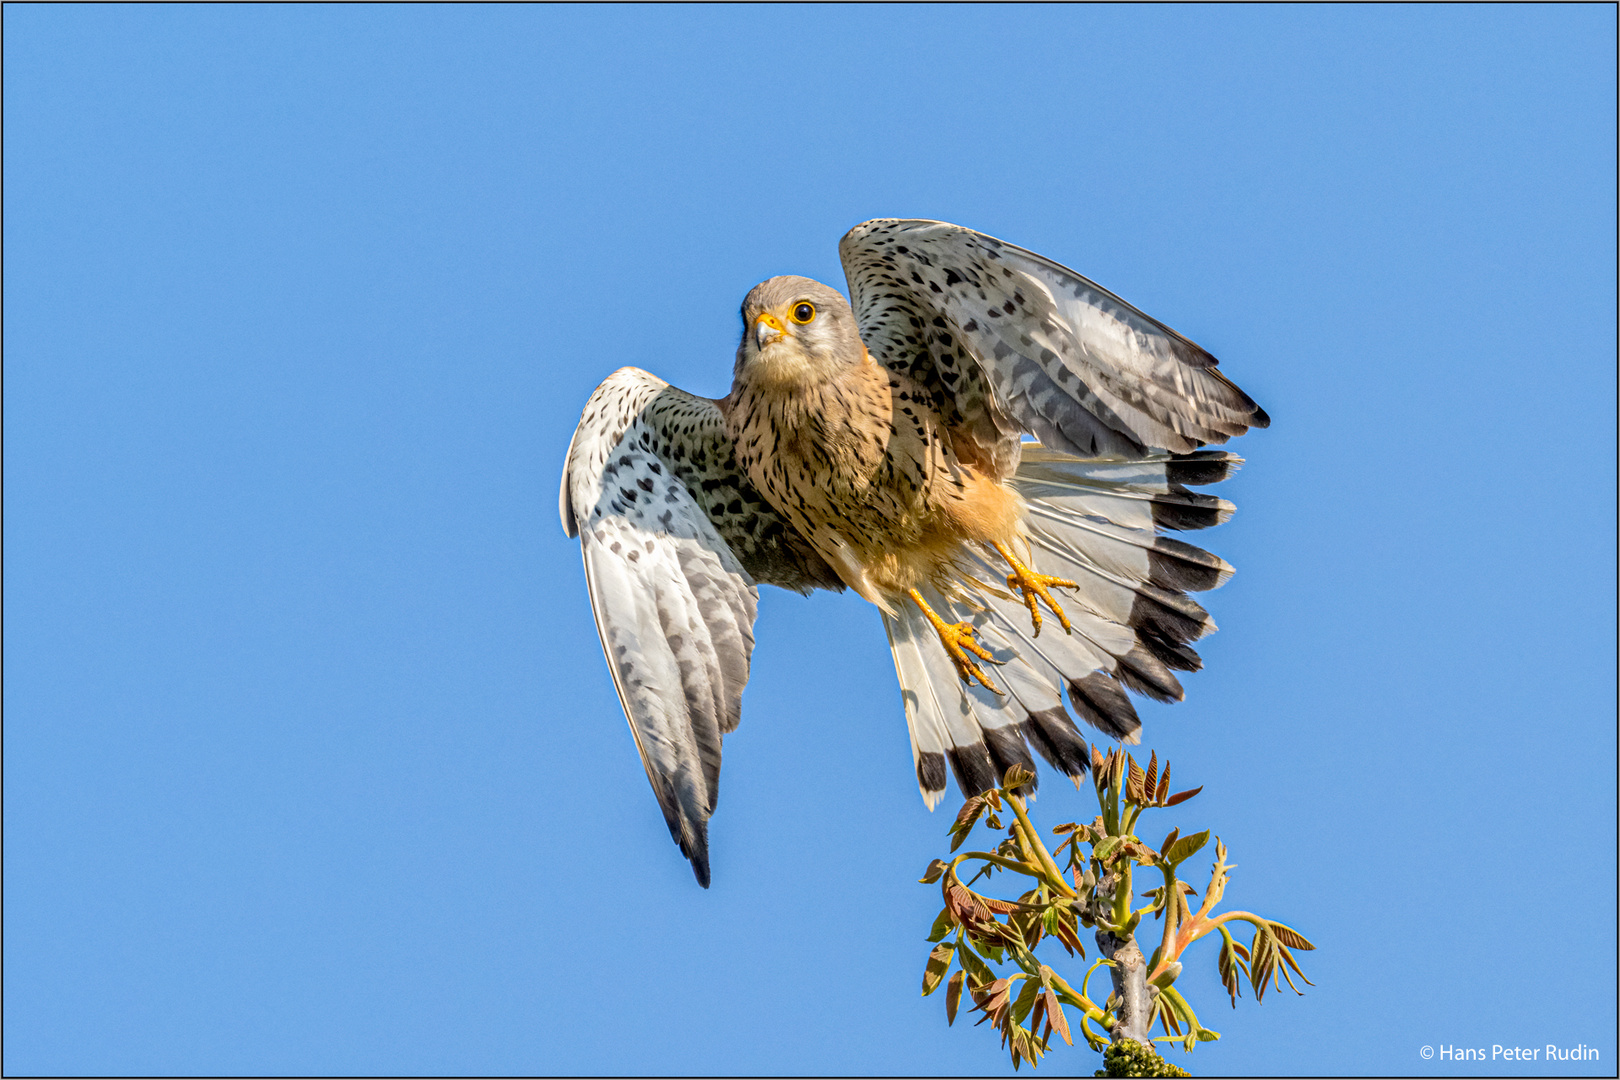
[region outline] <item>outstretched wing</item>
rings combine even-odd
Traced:
[[[1001,665],[995,670],[1008,696],[961,684],[920,626],[885,621],[905,696],[920,789],[931,805],[944,793],[947,760],[965,794],[991,787],[1010,764],[1033,765],[1029,746],[1070,777],[1078,777],[1089,761],[1084,742],[1062,706],[1110,738],[1135,743],[1141,724],[1126,689],[1163,702],[1182,699],[1176,671],[1197,671],[1203,664],[1190,644],[1216,628],[1205,610],[1186,593],[1219,587],[1233,572],[1223,559],[1158,534],[1163,529],[1207,528],[1231,515],[1231,504],[1186,488],[1221,480],[1241,459],[1203,447],[1270,424],[1264,410],[1222,375],[1208,352],[1091,281],[1039,255],[953,224],[917,220],[873,220],[846,234],[840,248],[862,339],[877,361],[929,392],[961,459],[988,471],[1025,498],[1031,560],[1040,570],[1078,583],[1068,606],[1074,632],[1033,635],[1023,606],[1006,592],[974,582],[977,594],[965,603],[941,596],[935,608],[970,622]],[[999,564],[980,567],[987,582],[1000,574]]]
[[[759,580],[804,592],[817,587],[841,587],[835,575],[796,532],[762,501],[738,470],[717,404],[686,393],[639,369],[624,368],[613,374],[591,395],[569,447],[558,507],[566,533],[580,538],[589,595],[608,665],[648,776],[670,829],[701,885],[709,886],[706,824],[717,803],[722,736],[736,728],[749,669]]]
[[[991,461],[999,478],[1016,469],[1020,433],[1033,433],[1046,447],[1080,457],[1139,457],[1153,448],[1181,455],[1270,423],[1264,411],[1217,370],[1215,358],[1199,346],[1077,273],[1032,252],[953,224],[921,220],[878,219],[856,226],[839,244],[863,341],[879,362],[929,389],[954,436],[974,444],[977,452],[963,456]]]

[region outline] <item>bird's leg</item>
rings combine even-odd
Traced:
[[[966,654],[970,652],[981,659],[994,663],[1000,663],[974,639],[974,631],[968,623],[947,624],[928,604],[916,588],[908,590],[909,596],[919,607],[934,628],[963,681],[970,683],[975,679],[992,692],[1000,694],[1000,689],[990,681],[976,662]]]
[[[1077,588],[1076,582],[1037,573],[1020,561],[1008,546],[998,541],[992,544],[1015,571],[1006,578],[1008,587],[1020,590],[1032,618],[1035,636],[1039,635],[1042,620],[1036,599],[1043,600],[1059,620],[1066,633],[1071,631],[1071,624],[1065,612],[1048,591],[1049,586]]]

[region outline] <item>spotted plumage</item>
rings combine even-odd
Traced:
[[[931,807],[944,794],[947,768],[969,794],[991,787],[1012,763],[1034,767],[1031,749],[1068,777],[1079,777],[1090,758],[1075,717],[1111,738],[1135,742],[1141,726],[1126,690],[1165,702],[1183,697],[1177,674],[1202,666],[1190,644],[1215,628],[1206,611],[1186,594],[1223,585],[1233,570],[1222,559],[1159,532],[1209,527],[1231,515],[1230,503],[1189,489],[1222,480],[1241,459],[1206,447],[1268,423],[1265,413],[1220,373],[1209,353],[1071,270],[982,234],[940,222],[879,220],[856,226],[839,245],[854,302],[810,278],[771,278],[747,295],[731,393],[717,401],[690,396],[635,368],[617,371],[590,397],[569,451],[559,506],[566,531],[580,537],[591,601],[611,671],[650,781],[672,832],[704,886],[709,882],[706,829],[717,800],[721,737],[736,727],[751,657],[758,581],[801,592],[848,587],[880,607],[899,676],[919,787]],[[1063,624],[1041,632],[1040,602]]]

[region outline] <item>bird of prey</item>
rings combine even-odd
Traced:
[[[1202,666],[1190,644],[1216,627],[1188,593],[1221,586],[1234,572],[1228,562],[1160,532],[1203,528],[1226,521],[1232,504],[1189,488],[1222,480],[1242,459],[1207,447],[1270,423],[1263,409],[1219,372],[1210,353],[1083,276],[1037,254],[959,226],[934,221],[878,219],[854,227],[839,244],[851,298],[806,277],[772,277],[746,294],[731,392],[717,400],[690,395],[635,367],[616,370],[590,396],[568,450],[560,495],[562,526],[581,543],[588,593],[610,671],[665,821],[703,887],[710,884],[706,825],[716,806],[723,736],[736,728],[750,666],[758,582],[800,592],[850,589],[880,609],[898,674],[918,785],[930,809],[944,796],[947,764],[965,796],[994,787],[1013,763],[1036,770],[1030,750],[1076,781],[1090,761],[1076,718],[1113,740],[1137,743],[1140,723],[1127,690],[1164,702],[1184,696],[1175,673]]]

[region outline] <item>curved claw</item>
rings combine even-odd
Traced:
[[[999,663],[994,657],[974,640],[974,631],[969,624],[964,622],[937,627],[941,640],[964,682],[970,682],[975,679],[986,688],[997,694],[1001,693],[998,687],[990,681],[978,664],[966,655],[968,651],[981,659],[993,663]]]
[[[987,677],[981,667],[968,654],[993,664],[1002,663],[975,640],[975,633],[970,624],[963,622],[948,624],[930,607],[917,590],[913,589],[908,593],[933,626],[962,680],[968,683],[976,680],[987,689],[999,695],[1003,692]]]
[[[996,543],[995,548],[1012,567],[1014,572],[1006,577],[1009,589],[1017,589],[1022,592],[1025,604],[1031,615],[1035,636],[1039,636],[1042,620],[1037,601],[1043,601],[1058,619],[1066,633],[1072,631],[1072,626],[1065,612],[1047,590],[1051,587],[1078,588],[1076,582],[1035,572],[1018,559],[1004,544]]]

